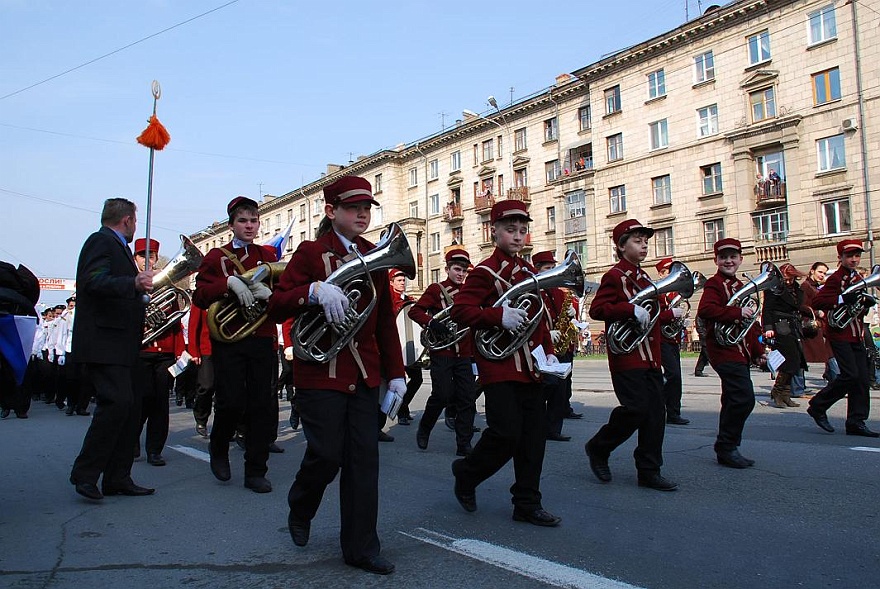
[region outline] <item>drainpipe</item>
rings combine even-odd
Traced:
[[[424,161],[424,175],[423,179],[425,188],[425,193],[424,197],[425,203],[425,232],[426,238],[424,255],[424,272],[423,281],[419,283],[419,288],[423,289],[427,287],[425,285],[430,283],[430,251],[427,249],[430,245],[431,235],[429,231],[429,215],[428,160],[426,155],[420,148],[417,141],[415,148],[421,155]]]
[[[860,149],[863,185],[865,194],[866,228],[871,267],[875,264],[875,254],[872,246],[874,241],[873,232],[870,182],[869,178],[865,120],[865,103],[862,80],[860,56],[860,47],[858,26],[857,1],[850,0],[852,19],[852,24],[857,91],[858,97],[858,131],[860,138]]]

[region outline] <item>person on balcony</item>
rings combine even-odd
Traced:
[[[776,170],[771,168],[769,172],[767,177],[768,187],[768,194],[770,195],[779,196],[781,193],[781,189],[780,185],[782,180]]]

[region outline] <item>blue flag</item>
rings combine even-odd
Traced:
[[[0,320],[0,353],[11,366],[17,384],[21,385],[23,381],[34,340],[34,336],[37,326],[37,318],[28,316],[1,315]]]

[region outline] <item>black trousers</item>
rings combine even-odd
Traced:
[[[816,411],[824,414],[832,405],[846,396],[848,400],[846,426],[852,426],[863,425],[869,416],[870,406],[869,386],[873,375],[869,373],[865,347],[863,342],[832,342],[830,344],[835,358],[840,369],[840,375],[817,393],[809,403],[810,407]]]
[[[560,435],[562,430],[564,420],[571,410],[570,401],[572,394],[572,374],[564,379],[550,375],[543,375],[546,403],[546,418],[547,426],[546,431],[547,435]],[[573,353],[556,355],[560,363],[573,362]]]
[[[450,404],[456,408],[455,427],[457,448],[465,448],[471,444],[475,414],[475,381],[471,358],[441,356],[436,354],[431,357],[431,372],[432,390],[427,402],[419,424],[419,430],[430,433],[444,409]]]
[[[611,412],[608,423],[601,428],[589,442],[591,450],[602,456],[606,456],[631,437],[634,433],[638,431],[638,443],[633,455],[637,470],[641,473],[648,474],[659,473],[663,463],[662,449],[665,432],[665,412],[662,388],[662,372],[657,369],[642,369],[611,373],[613,388],[620,405]]]
[[[93,391],[91,384],[84,376],[83,365],[76,361],[76,356],[75,352],[68,352],[66,356],[65,366],[63,367],[64,385],[63,390],[65,391],[67,407],[79,411],[85,411],[88,407]]]
[[[455,462],[457,483],[462,490],[474,489],[513,459],[515,482],[510,488],[513,506],[528,511],[542,508],[540,488],[540,481],[546,445],[546,427],[545,404],[542,387],[539,383],[501,382],[484,385],[486,428],[469,456]]]
[[[697,360],[695,367],[695,374],[702,373],[705,367],[709,362],[707,348],[704,342],[701,342],[701,346],[700,353]]]
[[[166,353],[148,353],[142,352],[136,365],[134,386],[142,400],[141,411],[141,416],[135,448],[139,448],[140,440],[140,435],[146,425],[145,449],[147,454],[161,454],[167,440],[169,429],[169,397],[172,381],[168,368],[175,363],[175,355]]]
[[[682,388],[681,361],[679,344],[673,343],[669,343],[664,340],[661,344],[661,360],[664,381],[663,388],[663,394],[667,416],[680,416],[681,412]]]
[[[353,393],[316,389],[297,389],[297,404],[307,445],[299,470],[288,494],[288,500],[291,516],[300,521],[311,521],[317,512],[326,488],[340,472],[339,490],[341,527],[340,538],[343,555],[346,562],[356,562],[379,555],[380,547],[377,531],[379,463],[378,442],[376,431],[376,415],[378,404],[378,387],[370,388],[360,379]]]
[[[755,400],[753,385],[748,365],[743,363],[723,363],[713,367],[721,380],[721,407],[719,417],[719,428],[714,448],[716,452],[726,452],[734,450],[740,446],[745,423],[754,408]]]
[[[75,482],[97,484],[99,476],[103,473],[104,485],[122,485],[129,481],[133,457],[133,449],[137,440],[140,421],[141,400],[133,385],[135,367],[101,364],[86,364],[84,374],[95,387],[96,407],[88,430],[85,435],[82,448],[74,463],[71,473],[71,480]]]
[[[212,340],[212,356],[215,377],[216,401],[214,421],[210,436],[210,449],[212,456],[228,457],[228,448],[239,422],[245,426],[245,477],[257,477],[266,475],[269,447],[277,434],[277,397],[272,388],[272,372],[276,366],[272,338],[250,336],[241,341],[229,344]]]
[[[213,367],[212,356],[203,356],[198,367],[196,393],[193,402],[193,414],[196,424],[206,426],[212,410],[214,399],[214,371]]]

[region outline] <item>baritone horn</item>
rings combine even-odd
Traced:
[[[669,301],[668,309],[682,308],[683,312],[681,318],[675,318],[669,324],[661,325],[661,332],[664,337],[671,339],[675,339],[683,330],[690,315],[691,307],[688,299],[697,291],[703,288],[708,279],[702,273],[696,271],[692,273],[694,289],[690,296],[686,297],[679,293]]]
[[[649,313],[650,319],[648,324],[644,331],[636,318],[630,318],[613,322],[606,330],[606,340],[608,348],[615,354],[624,355],[633,351],[649,334],[658,320],[660,312],[659,295],[671,292],[678,292],[684,299],[692,296],[694,289],[694,278],[685,264],[677,261],[672,263],[669,275],[636,293],[628,302],[634,305],[641,306]]]
[[[145,311],[145,322],[142,346],[155,340],[178,322],[191,307],[191,296],[186,290],[176,287],[175,283],[192,274],[197,270],[203,258],[202,254],[189,238],[181,234],[181,247],[172,259],[153,278],[153,290],[150,295]]]
[[[241,305],[236,297],[232,296],[211,304],[207,311],[207,323],[212,338],[224,343],[233,343],[241,340],[251,335],[264,323],[268,316],[268,302],[263,300],[256,300],[252,305],[245,307]],[[288,262],[272,262],[260,264],[243,274],[239,277],[250,285],[262,282],[270,288],[280,278]]]
[[[828,324],[836,329],[843,329],[849,325],[853,320],[860,316],[869,308],[861,299],[850,305],[840,305],[828,313]],[[860,292],[867,294],[868,289],[880,285],[880,265],[873,265],[871,274],[853,284],[844,290],[841,295]]]
[[[732,346],[741,342],[759,317],[762,305],[758,295],[763,291],[768,290],[779,292],[783,284],[783,278],[777,267],[772,262],[763,262],[760,267],[760,274],[753,279],[744,274],[748,281],[745,285],[731,295],[727,307],[751,308],[754,312],[751,317],[738,320],[732,323],[715,324],[715,338],[719,345],[726,346]]]

